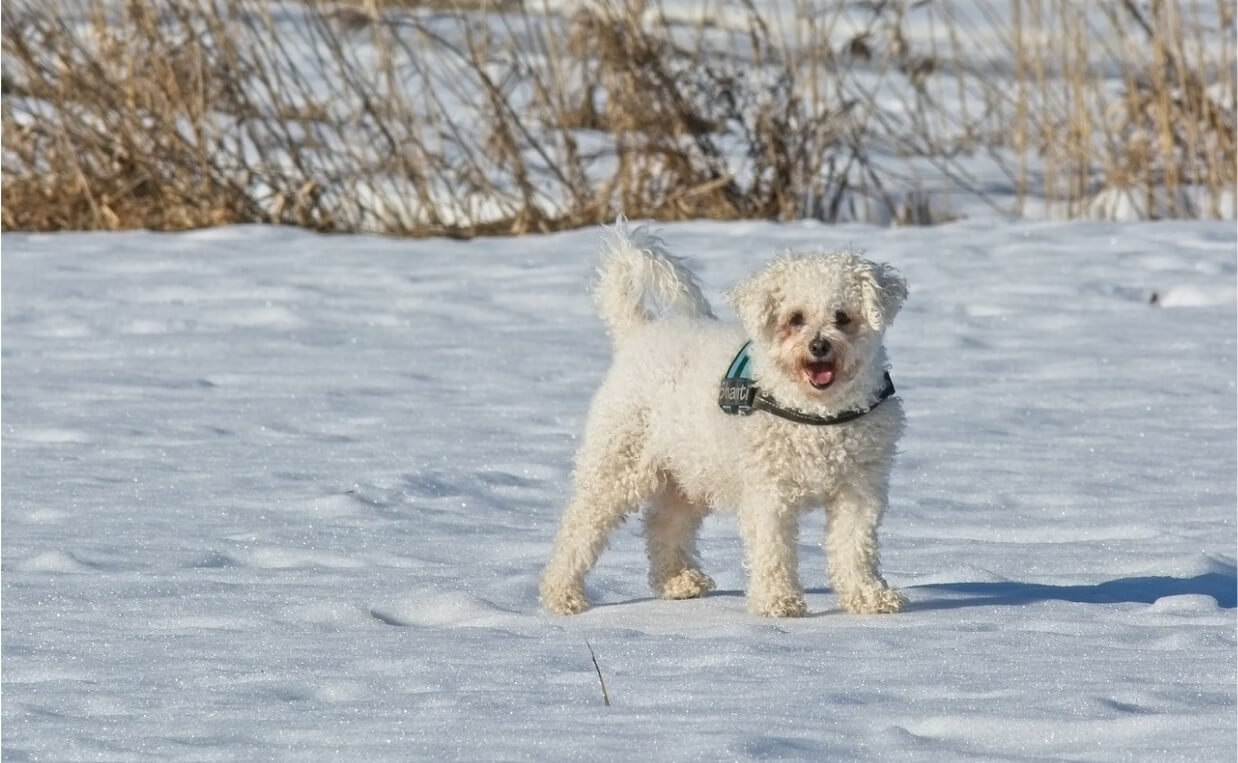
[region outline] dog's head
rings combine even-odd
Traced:
[[[727,296],[748,333],[779,378],[779,391],[769,390],[779,397],[794,396],[801,405],[812,407],[828,404],[839,389],[844,389],[873,362],[881,346],[882,333],[896,315],[909,291],[905,281],[895,268],[867,260],[852,252],[828,254],[787,254],[776,259],[736,286]]]

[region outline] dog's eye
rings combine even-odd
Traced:
[[[803,326],[805,322],[804,316],[802,312],[796,311],[791,314],[788,318],[788,325],[795,327]]]
[[[845,326],[851,323],[851,319],[844,311],[837,311],[834,316],[836,325],[841,326]]]

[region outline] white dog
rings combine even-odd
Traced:
[[[737,509],[749,573],[748,609],[766,616],[802,616],[807,612],[797,573],[798,514],[824,504],[827,515],[826,549],[830,582],[845,609],[858,613],[897,612],[906,600],[884,582],[877,569],[877,527],[887,504],[889,473],[905,417],[887,373],[882,337],[907,295],[907,284],[894,269],[851,253],[783,255],[736,286],[728,296],[743,328],[716,321],[692,274],[643,228],[627,233],[621,220],[608,239],[594,297],[615,345],[613,365],[593,400],[574,475],[574,494],[566,509],[540,583],[540,601],[551,613],[578,613],[588,605],[582,585],[612,531],[627,514],[646,504],[645,530],[652,588],[663,599],[698,598],[715,586],[696,561],[695,538],[703,517],[717,505]],[[648,303],[655,299],[667,315],[655,318]]]

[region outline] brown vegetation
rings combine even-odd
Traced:
[[[525,3],[383,2],[276,5],[260,0],[66,0],[6,3],[3,34],[3,229],[176,229],[235,222],[277,222],[325,230],[461,236],[555,230],[628,216],[659,218],[865,219],[924,224],[949,217],[941,187],[986,198],[993,183],[974,176],[977,156],[1004,175],[1015,214],[1030,198],[1043,198],[1059,215],[1103,215],[1116,198],[1141,216],[1233,216],[1236,158],[1233,8],[1218,1],[1223,31],[1209,30],[1199,4],[1015,0],[1013,18],[998,17],[987,2],[881,2],[856,5],[797,2],[793,19],[763,17],[752,4],[704,3],[698,21],[670,17],[654,2],[600,2],[567,17]],[[718,26],[705,11],[738,13],[743,23]]]

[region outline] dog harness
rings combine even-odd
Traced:
[[[866,409],[845,411],[828,417],[817,416],[781,406],[770,396],[760,391],[750,376],[746,375],[750,368],[749,348],[752,341],[747,341],[740,349],[732,361],[721,383],[718,404],[725,413],[736,415],[747,415],[758,409],[797,423],[813,425],[835,425],[849,422],[870,412],[896,392],[888,371],[884,373],[884,384],[875,401]]]

